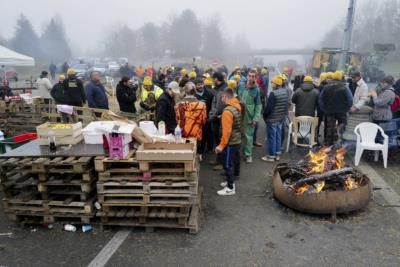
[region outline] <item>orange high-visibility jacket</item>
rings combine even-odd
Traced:
[[[176,110],[176,119],[179,125],[182,130],[182,136],[188,138],[190,137],[197,138],[198,141],[201,141],[202,137],[202,127],[206,122],[207,116],[206,107],[205,103],[198,100],[194,97],[186,97],[177,105]]]

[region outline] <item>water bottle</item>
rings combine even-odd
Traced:
[[[89,224],[85,224],[83,225],[82,226],[82,232],[88,232],[93,230],[93,227]]]
[[[158,124],[158,135],[163,136],[166,134],[165,122],[164,121],[160,121]]]
[[[174,134],[176,143],[181,143],[182,141],[182,130],[179,126],[178,124],[174,131]]]
[[[54,133],[53,131],[49,131],[48,133],[48,137],[49,147],[50,152],[56,152],[57,149],[56,146],[55,138]]]
[[[69,224],[65,224],[63,228],[65,229],[63,230],[70,232],[74,232],[76,231],[76,227],[73,225]]]

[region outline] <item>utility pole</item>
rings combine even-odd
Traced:
[[[346,26],[344,31],[344,35],[342,47],[342,51],[340,59],[338,68],[342,70],[345,70],[346,61],[347,61],[351,45],[351,41],[353,26],[354,16],[355,10],[356,0],[350,0],[348,10],[346,22]]]

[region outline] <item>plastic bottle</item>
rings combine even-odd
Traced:
[[[92,225],[88,224],[84,224],[83,226],[82,224],[82,232],[85,232],[83,233],[88,232],[93,230],[93,229]]]
[[[70,232],[74,232],[76,231],[76,227],[73,225],[69,224],[65,224],[63,228],[64,230]]]
[[[160,121],[158,124],[158,135],[163,136],[166,134],[165,122],[164,121]]]
[[[55,139],[54,133],[53,131],[49,131],[48,133],[48,137],[49,147],[50,152],[56,152],[57,149]]]
[[[175,141],[177,143],[181,143],[182,141],[182,130],[179,126],[178,124],[174,131]]]
[[[4,140],[4,134],[0,129],[0,141],[3,140]]]

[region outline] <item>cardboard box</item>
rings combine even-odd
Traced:
[[[48,145],[49,143],[48,139],[50,130],[52,131],[55,138],[56,145],[73,145],[78,143],[83,140],[82,129],[82,123],[80,122],[74,124],[70,124],[54,123],[47,122],[43,124],[38,126],[37,127],[38,141],[40,145]]]
[[[196,145],[196,139],[191,138],[189,139],[183,139],[186,141],[183,143],[168,143],[164,142],[154,143],[146,143],[141,145],[136,152],[136,160],[151,161],[191,161],[195,159],[196,155],[197,146]]]

